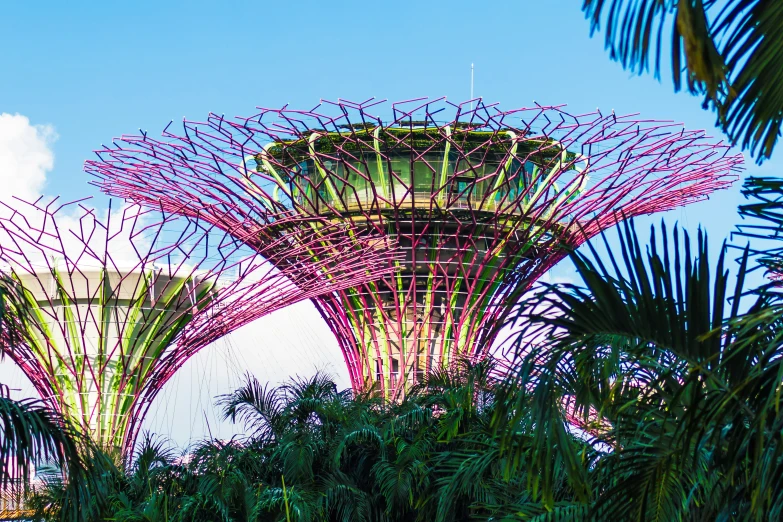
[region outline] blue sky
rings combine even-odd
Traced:
[[[468,99],[470,62],[476,63],[475,93],[508,109],[538,103],[567,104],[570,111],[609,110],[683,122],[689,128],[713,129],[714,115],[701,109],[700,100],[683,93],[675,94],[667,79],[661,84],[650,75],[636,78],[608,59],[601,36],[591,37],[578,0],[495,2],[489,7],[457,1],[377,3],[363,2],[221,2],[51,3],[4,2],[0,8],[0,80],[0,112],[25,114],[33,124],[51,124],[59,137],[53,145],[55,164],[48,176],[44,192],[72,198],[95,194],[81,165],[94,149],[118,135],[143,129],[158,134],[169,120],[202,118],[210,111],[231,116],[249,113],[257,105],[311,107],[321,99],[365,99],[372,96],[394,100],[423,96],[446,96],[453,101]],[[714,196],[712,203],[694,206],[681,214],[690,223],[709,223],[710,234],[723,237],[733,226],[736,217],[728,210],[739,202],[738,189]],[[751,161],[747,174],[774,173],[783,160],[782,156],[758,169]]]
[[[232,116],[250,113],[255,106],[311,108],[321,99],[409,98],[446,96],[454,102],[469,98],[471,62],[475,63],[475,93],[508,109],[533,104],[565,104],[575,113],[601,109],[684,123],[688,128],[709,129],[714,136],[714,115],[701,109],[700,100],[683,93],[675,94],[666,74],[661,84],[650,75],[637,78],[612,61],[603,47],[602,33],[590,39],[589,27],[580,10],[581,0],[492,2],[440,1],[357,2],[300,2],[1,2],[0,10],[0,113],[25,115],[32,125],[45,125],[58,136],[46,141],[54,156],[52,168],[42,167],[46,174],[44,193],[74,199],[89,195],[100,196],[95,204],[102,207],[106,202],[89,184],[81,165],[94,149],[120,135],[144,129],[158,135],[169,120],[200,119],[210,111]],[[294,351],[324,335],[320,324],[293,341],[281,321],[274,321],[277,334],[258,325],[250,334],[229,339],[218,349],[232,353],[214,364],[205,354],[183,370],[183,403],[189,410],[190,420],[156,414],[163,420],[153,428],[163,431],[181,424],[174,438],[184,444],[188,422],[195,424],[187,433],[206,433],[206,423],[199,424],[201,402],[237,381],[235,373],[250,368],[262,379],[280,379],[301,361],[314,366],[320,354]],[[710,201],[666,214],[666,221],[679,221],[691,229],[704,223],[716,248],[737,222],[736,207],[741,201],[738,184],[731,190],[716,194]],[[760,168],[750,159],[745,175],[775,175],[783,164],[783,150]],[[204,367],[216,364],[227,376],[216,389],[206,388]],[[258,347],[285,346],[299,354],[272,365],[270,351]],[[286,313],[285,319],[301,325],[306,317],[318,321],[305,306]],[[339,353],[323,359],[341,373]],[[22,175],[11,168],[0,174],[0,182]],[[244,361],[231,370],[230,358]]]

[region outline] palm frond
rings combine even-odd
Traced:
[[[0,462],[0,488],[18,481],[25,482],[30,479],[36,464],[53,463],[70,467],[75,470],[81,468],[81,461],[74,439],[74,433],[63,422],[59,416],[38,400],[26,399],[15,401],[0,395]]]
[[[279,427],[282,405],[281,390],[264,386],[253,377],[247,373],[244,385],[229,394],[223,395],[218,398],[217,405],[222,406],[224,419],[229,419],[233,422],[240,420],[258,437],[273,438]]]
[[[652,56],[656,78],[662,63],[664,39],[671,36],[671,64],[675,90],[682,88],[684,74],[688,92],[704,96],[704,105],[713,107],[718,115],[717,124],[734,144],[739,143],[760,161],[770,157],[777,141],[783,121],[783,37],[779,29],[783,8],[780,2],[765,0],[730,0],[723,2],[707,0],[583,0],[583,10],[594,32],[606,24],[605,43],[613,58],[627,68],[639,73],[648,71]]]

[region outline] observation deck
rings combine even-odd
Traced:
[[[535,205],[557,203],[576,196],[584,189],[588,179],[586,174],[587,160],[565,149],[558,141],[524,138],[519,130],[481,131],[465,126],[427,126],[422,122],[411,122],[409,126],[382,127],[378,126],[351,126],[344,132],[311,131],[301,139],[268,144],[256,158],[258,170],[274,177],[280,186],[288,186],[288,194],[275,194],[308,211],[323,216],[371,213],[382,215],[419,216],[464,210],[485,215],[484,221],[527,214]],[[550,183],[553,175],[570,188],[558,197],[551,196],[559,190]],[[571,171],[570,179],[564,179],[563,171]]]

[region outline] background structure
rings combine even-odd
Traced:
[[[16,328],[26,336],[3,349],[24,371],[42,397],[104,447],[126,452],[131,449],[151,401],[177,369],[201,348],[250,321],[298,301],[337,290],[386,274],[391,252],[346,231],[344,226],[322,223],[309,232],[296,225],[295,238],[288,236],[285,219],[274,220],[274,228],[256,223],[243,229],[254,237],[265,237],[265,243],[252,251],[240,241],[204,221],[125,207],[101,220],[93,209],[80,206],[76,222],[70,228],[58,226],[59,218],[73,207],[55,201],[10,206],[0,220],[0,261],[4,262],[3,272],[16,282],[16,294],[21,302]],[[284,256],[301,257],[305,251],[314,261],[298,265],[297,278],[286,277],[272,265],[286,263]],[[364,267],[364,258],[371,260],[370,268]]]

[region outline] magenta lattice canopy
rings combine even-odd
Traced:
[[[181,135],[167,128],[161,141],[145,135],[121,137],[85,166],[104,192],[177,214],[196,215],[229,232],[258,221],[271,208],[278,214],[307,220],[317,217],[361,231],[381,234],[399,247],[402,256],[393,261],[398,271],[380,279],[312,299],[338,339],[356,389],[376,383],[392,398],[435,367],[447,365],[458,356],[481,356],[489,349],[511,307],[538,277],[587,239],[623,218],[663,211],[700,200],[733,182],[743,158],[729,154],[728,146],[712,142],[700,131],[685,131],[680,125],[598,112],[574,116],[561,107],[536,107],[506,111],[479,101],[454,105],[442,99],[385,104],[379,101],[323,103],[311,110],[260,109],[250,117],[231,120],[211,114],[205,122],[184,121]],[[296,266],[277,264],[286,274],[296,274]]]

